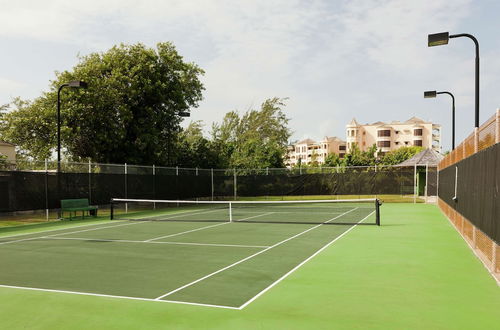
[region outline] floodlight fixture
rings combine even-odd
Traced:
[[[478,128],[479,126],[479,75],[480,77],[479,70],[480,65],[479,56],[479,44],[477,39],[473,35],[464,33],[451,35],[447,32],[440,32],[442,33],[428,34],[428,46],[430,47],[448,44],[449,39],[461,37],[466,37],[470,39],[474,42],[475,46],[475,51],[476,55],[475,60],[475,127]]]
[[[449,92],[445,91],[440,92],[434,91],[425,91],[424,94],[424,98],[434,98],[439,94],[447,94],[451,96],[452,100],[452,150],[456,149],[455,148],[455,99],[453,94]]]
[[[436,91],[425,91],[424,94],[424,98],[435,98],[437,93]]]

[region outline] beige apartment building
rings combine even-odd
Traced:
[[[306,139],[289,146],[288,149],[286,164],[289,168],[295,166],[299,163],[299,158],[301,163],[306,165],[316,161],[319,164],[324,164],[327,157],[330,153],[335,153],[339,155],[339,157],[343,158],[346,152],[346,142],[337,137],[325,137],[324,139],[318,142],[311,139]]]
[[[354,118],[346,127],[346,140],[347,152],[349,152],[355,143],[363,152],[374,144],[377,146],[378,150],[377,156],[381,156],[390,151],[406,146],[419,146],[441,152],[441,126],[421,119],[416,117],[413,117],[404,122],[393,121],[389,123],[381,122],[376,122],[372,124],[361,125]]]
[[[3,155],[7,157],[7,161],[15,161],[16,159],[15,145],[7,142],[1,141],[0,142],[0,155]]]

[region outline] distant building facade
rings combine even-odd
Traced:
[[[296,166],[300,163],[306,165],[316,162],[318,164],[324,164],[326,159],[329,154],[333,153],[337,154],[341,158],[345,157],[346,149],[346,142],[337,137],[326,137],[320,141],[315,141],[311,139],[306,139],[293,144],[289,145],[287,154],[286,165],[290,167]]]
[[[16,160],[16,156],[15,145],[7,142],[1,141],[0,142],[0,155],[6,156],[8,161],[14,162]]]
[[[441,152],[441,126],[432,122],[428,122],[416,117],[413,117],[404,122],[394,121],[389,123],[381,122],[376,122],[372,124],[361,125],[354,118],[346,127],[346,147],[348,152],[352,149],[355,144],[364,152],[374,144],[378,148],[377,156],[382,156],[386,153],[406,146],[419,146]]]

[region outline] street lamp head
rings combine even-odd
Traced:
[[[424,94],[424,98],[435,98],[437,94],[437,92],[435,91],[425,91]]]
[[[79,88],[87,88],[88,86],[88,84],[86,82],[82,81],[71,81],[68,83],[68,87]]]
[[[449,38],[449,32],[441,32],[443,33],[429,34],[428,37],[428,47],[443,45],[444,45],[448,44]]]

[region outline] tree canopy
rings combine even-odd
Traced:
[[[13,102],[15,109],[4,115],[0,129],[0,137],[18,145],[25,155],[35,158],[49,158],[56,145],[56,109],[57,89],[64,83],[75,80],[82,80],[88,83],[88,89],[83,90],[67,88],[61,92],[62,142],[67,159],[77,160],[90,158],[94,161],[145,164],[167,164],[171,162],[173,147],[177,142],[181,118],[179,114],[197,106],[202,97],[203,86],[199,78],[205,72],[193,63],[185,63],[171,42],[158,43],[156,49],[149,48],[141,44],[115,46],[105,53],[94,53],[80,58],[80,62],[70,71],[56,73],[56,79],[50,83],[50,91],[31,102],[18,99]]]
[[[213,124],[211,134],[214,147],[218,149],[222,159],[219,163],[220,167],[239,168],[263,168],[268,167],[277,168],[284,167],[284,163],[287,145],[291,132],[287,125],[289,121],[282,109],[285,105],[285,99],[275,98],[271,98],[263,102],[259,110],[251,109],[240,116],[236,111],[227,112],[221,124]]]

